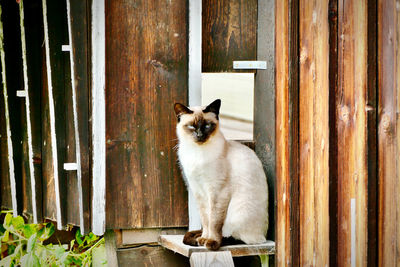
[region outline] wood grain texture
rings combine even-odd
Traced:
[[[24,20],[26,47],[27,75],[28,81],[30,109],[31,135],[35,184],[37,218],[39,222],[43,218],[42,201],[42,157],[41,155],[42,141],[41,103],[41,91],[42,83],[41,76],[42,66],[41,62],[42,50],[41,45],[43,41],[43,31],[42,16],[41,1],[39,0],[24,2]],[[29,204],[34,202],[30,200],[26,200]],[[24,207],[25,211],[28,207]]]
[[[234,267],[234,264],[231,253],[228,251],[224,251],[222,252],[209,252],[193,253],[190,258],[190,262],[191,266],[196,267],[202,267],[219,266]]]
[[[182,0],[164,3],[152,1],[138,1],[134,3],[126,0],[106,1],[106,141],[107,145],[106,160],[107,179],[106,210],[106,228],[129,228],[186,226],[188,222],[187,213],[187,193],[177,163],[176,152],[172,149],[176,144],[175,126],[176,120],[172,106],[176,102],[187,103],[187,2]]]
[[[328,163],[329,139],[328,109],[329,105],[329,85],[328,74],[329,48],[328,1],[300,1],[300,106],[299,114],[300,118],[299,146],[300,152],[300,240],[301,247],[300,252],[300,266],[325,266],[329,264],[329,169]]]
[[[12,188],[11,180],[13,177],[8,176],[10,180],[10,186],[11,192],[15,191],[15,198],[18,214],[22,214],[24,205],[23,200],[23,192],[26,187],[23,187],[23,162],[23,152],[22,141],[24,128],[20,126],[24,118],[24,100],[16,96],[16,92],[23,87],[22,58],[21,49],[21,45],[19,21],[19,5],[15,2],[11,2],[5,1],[1,3],[2,12],[1,17],[3,29],[4,61],[6,68],[1,70],[5,72],[5,84],[8,97],[8,110],[9,122],[12,145],[12,155],[14,167],[14,175],[15,189]],[[8,173],[10,165],[9,165],[6,170]],[[5,105],[4,101],[1,105]],[[7,158],[10,152],[8,151]]]
[[[48,39],[49,59],[50,66],[45,65],[44,69],[51,68],[51,79],[46,72],[46,82],[44,82],[44,92],[45,96],[42,98],[44,111],[42,113],[42,134],[43,144],[42,148],[43,164],[43,183],[46,187],[43,189],[44,207],[44,217],[54,220],[59,219],[57,215],[57,206],[60,206],[60,211],[61,222],[57,221],[59,230],[66,221],[66,179],[63,165],[65,161],[66,149],[66,109],[65,92],[68,85],[69,77],[65,75],[66,63],[68,59],[67,55],[59,48],[67,42],[67,36],[66,25],[67,27],[65,2],[59,2],[47,1],[47,24],[49,40]],[[54,126],[56,142],[52,143],[51,128],[51,111],[48,87],[52,88],[54,104]],[[54,159],[52,153],[52,146],[56,146],[57,160],[57,171],[58,177],[55,176],[55,170],[53,166]],[[57,183],[54,179],[58,178],[58,187],[56,188]],[[59,202],[57,199],[56,190],[59,195]],[[48,84],[49,80],[52,84]]]
[[[278,266],[295,266],[299,265],[299,254],[300,250],[299,237],[299,202],[298,141],[299,121],[298,112],[299,106],[298,89],[298,6],[298,1],[277,1],[275,7],[276,17],[275,15],[276,48],[275,52],[276,66],[276,91],[276,161],[277,181],[276,185],[277,203],[277,221],[278,231],[276,236],[277,240],[277,255],[276,262]]]
[[[366,105],[367,89],[367,8],[365,1],[340,1],[338,3],[339,24],[338,33],[339,38],[338,43],[338,86],[336,100],[337,137],[337,154],[338,204],[338,231],[337,236],[339,241],[337,258],[339,266],[366,266],[367,262],[367,187],[368,183],[367,154],[367,109]],[[350,203],[353,198],[355,202],[355,214],[351,214]],[[355,230],[350,227],[351,223],[355,223]]]
[[[277,201],[276,222],[279,227],[276,233],[277,249],[277,256],[276,260],[277,266],[291,266],[291,239],[290,230],[291,226],[290,215],[290,203],[291,199],[290,188],[291,183],[290,170],[290,159],[289,137],[290,133],[289,124],[289,35],[289,18],[290,0],[285,1],[276,1],[275,12],[275,30],[276,34],[275,45],[276,70],[275,74],[276,86],[275,94],[276,94],[276,183],[276,197]]]
[[[78,186],[82,188],[82,196],[82,210],[79,209],[79,202],[68,202],[68,210],[72,204],[75,204],[75,213],[83,212],[83,220],[85,232],[90,232],[90,209],[91,193],[89,151],[89,110],[90,112],[89,100],[90,88],[89,84],[90,78],[89,73],[90,69],[89,60],[90,53],[89,28],[88,22],[90,6],[88,1],[70,0],[70,7],[71,31],[71,38],[70,43],[72,46],[72,55],[74,62],[74,74],[73,81],[75,84],[77,107],[79,140],[80,148],[81,185],[77,183],[76,187],[69,188],[72,191],[78,191]],[[79,225],[81,224],[78,219]]]
[[[379,160],[379,266],[400,266],[400,216],[399,203],[400,199],[399,191],[400,187],[399,154],[399,139],[400,83],[400,5],[398,0],[378,1],[378,67],[379,101],[378,128]]]
[[[233,70],[233,60],[256,60],[257,54],[257,47],[256,43],[257,33],[257,0],[225,0],[221,1],[217,0],[202,0],[202,72],[236,72],[239,70]],[[238,71],[243,73],[243,70]]]

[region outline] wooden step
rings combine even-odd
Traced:
[[[268,240],[266,243],[253,245],[248,245],[244,244],[223,246],[218,251],[230,251],[233,257],[247,256],[264,255],[271,255],[275,254],[275,242]],[[183,244],[183,235],[160,235],[159,240],[160,245],[168,249],[187,257],[190,257],[192,253],[197,252],[210,252],[207,248],[203,247],[199,247],[191,246]]]

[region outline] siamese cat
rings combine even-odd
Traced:
[[[183,241],[187,245],[204,246],[212,250],[218,250],[224,237],[232,237],[247,244],[254,244],[266,242],[266,234],[268,227],[268,196],[267,181],[262,165],[253,150],[237,142],[226,140],[220,130],[219,123],[219,112],[221,100],[217,99],[206,107],[187,107],[177,102],[174,107],[177,118],[178,156],[184,178],[187,185],[193,193],[198,206],[203,230],[187,232]]]

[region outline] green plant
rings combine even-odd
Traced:
[[[10,212],[1,212],[6,214],[3,225],[0,225],[1,255],[0,267],[19,266],[26,266],[30,267],[43,266],[91,266],[92,262],[92,250],[104,243],[104,239],[97,236],[92,233],[82,236],[79,230],[75,233],[75,239],[71,241],[69,245],[55,244],[43,244],[55,231],[53,223],[33,224],[26,224],[21,216],[13,217]]]

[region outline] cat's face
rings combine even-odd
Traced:
[[[217,99],[205,108],[197,107],[189,108],[182,104],[178,103],[174,105],[175,112],[178,120],[178,130],[181,135],[187,137],[193,141],[198,144],[202,144],[208,141],[213,135],[218,130],[219,120],[218,116],[221,103],[221,100]]]

